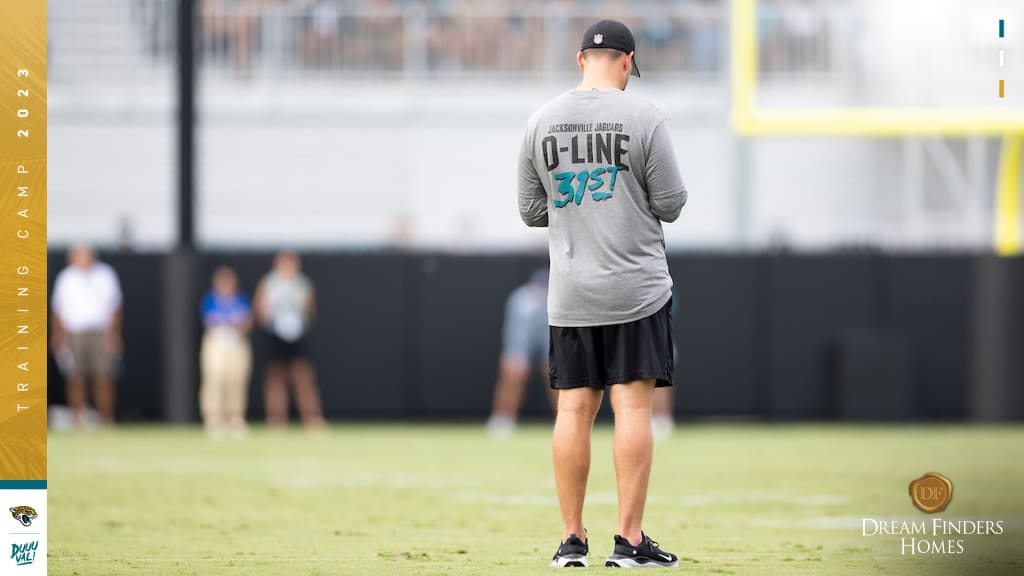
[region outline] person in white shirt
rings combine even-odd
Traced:
[[[301,260],[296,252],[284,249],[275,256],[273,269],[259,281],[254,298],[255,319],[269,335],[270,344],[267,356],[264,394],[267,422],[271,428],[280,428],[288,423],[288,381],[292,383],[297,407],[304,425],[311,430],[321,430],[326,426],[311,353],[309,333],[315,314],[315,295],[313,283],[302,271]]]
[[[69,265],[57,275],[51,299],[52,348],[67,382],[67,396],[75,425],[84,425],[87,398],[86,382],[91,379],[94,403],[102,425],[111,425],[114,420],[115,391],[114,386],[114,364],[119,361],[122,350],[121,325],[122,293],[116,272],[107,264],[97,261],[93,250],[83,245],[71,248],[68,257]]]

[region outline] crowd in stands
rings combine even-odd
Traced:
[[[725,69],[728,44],[728,2],[724,0],[556,0],[552,2],[499,0],[197,0],[200,12],[203,64],[248,76],[254,69],[331,71],[363,73],[486,74],[530,76],[573,71],[574,59],[552,56],[568,53],[580,41],[576,36],[597,16],[613,17],[628,23],[637,35],[638,57],[644,69],[656,74],[715,74]],[[767,70],[796,71],[820,70],[827,66],[828,22],[821,0],[759,0],[759,40],[762,66]],[[161,26],[174,25],[174,2],[167,0],[134,0],[136,17],[148,38],[164,38],[163,45],[151,44],[155,56],[173,54],[173,34],[154,32]]]

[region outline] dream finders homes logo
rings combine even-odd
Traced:
[[[901,555],[932,554],[951,554],[956,555],[965,553],[965,540],[959,536],[1004,535],[1003,520],[959,520],[953,521],[935,518],[931,521],[883,520],[864,518],[862,522],[862,536],[891,535],[905,536],[901,539]]]
[[[949,554],[957,555],[965,553],[965,536],[1004,535],[1003,520],[946,520],[934,517],[930,523],[926,520],[883,520],[872,518],[862,518],[862,536],[869,537],[880,535],[903,536],[900,541],[902,555]],[[921,511],[930,514],[944,511],[953,499],[953,484],[947,477],[935,472],[929,472],[911,482],[909,492],[913,505]]]
[[[12,544],[11,558],[17,566],[31,565],[35,560],[39,543],[38,539],[30,542],[22,544]]]

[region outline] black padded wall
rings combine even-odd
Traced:
[[[893,414],[921,420],[966,417],[973,257],[952,255],[906,256],[831,253],[812,255],[708,254],[670,256],[677,303],[674,324],[678,354],[674,408],[682,418],[732,416],[784,419],[820,419],[851,415],[871,419],[873,396]],[[319,314],[311,339],[326,411],[331,418],[484,418],[488,412],[498,368],[505,297],[537,268],[546,266],[546,255],[475,255],[366,252],[314,253],[304,255],[305,270],[316,284]],[[161,418],[162,353],[160,254],[108,254],[103,256],[119,273],[124,288],[126,357],[118,390],[119,418],[133,420]],[[272,253],[207,252],[201,256],[196,298],[206,290],[213,267],[227,263],[239,272],[244,290],[251,295],[260,276],[270,268]],[[258,330],[253,334],[255,359],[249,406],[249,417],[259,419],[263,414],[262,383],[266,336]],[[528,416],[550,416],[539,371],[533,377],[523,413]],[[843,382],[862,382],[856,411],[844,410]],[[54,403],[63,403],[63,382],[51,363],[49,399]],[[906,394],[880,383],[906,377],[910,400],[884,394]],[[63,265],[63,252],[50,256],[51,280]]]

